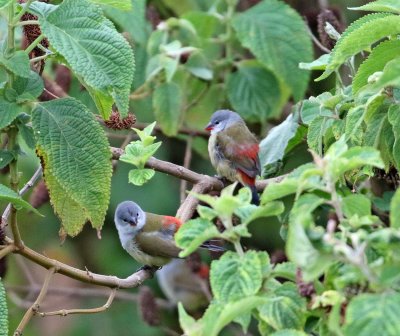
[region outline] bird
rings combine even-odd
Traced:
[[[208,305],[209,301],[202,286],[202,280],[206,286],[207,285],[209,270],[208,265],[202,263],[198,270],[192,269],[186,260],[180,259],[173,259],[173,260],[161,268],[156,274],[159,286],[167,299],[171,304],[176,305],[181,302],[186,311],[195,311]]]
[[[252,204],[259,205],[259,198],[255,184],[256,179],[261,173],[261,169],[259,157],[259,145],[257,139],[250,131],[243,120],[238,113],[228,110],[217,110],[211,117],[210,121],[204,129],[211,132],[208,144],[208,149],[211,162],[219,176],[223,177],[232,182],[239,181],[242,185],[247,186],[251,189],[252,195]]]
[[[166,264],[173,258],[178,258],[181,249],[176,246],[174,239],[174,235],[182,225],[181,219],[171,216],[160,215],[144,212],[139,205],[132,201],[124,201],[119,204],[115,211],[114,220],[119,236],[122,247],[137,261],[143,265],[160,267]],[[224,251],[223,247],[217,246],[205,241],[200,247],[208,249],[212,251]]]

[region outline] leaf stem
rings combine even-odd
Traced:
[[[17,210],[12,204],[11,208],[10,219],[10,224],[13,235],[15,242],[15,246],[20,249],[23,249],[23,244],[17,223]],[[10,185],[11,189],[18,193],[19,176],[18,173],[18,165],[17,156],[9,163],[10,173]],[[9,138],[8,147],[9,152],[14,150],[17,144],[17,139],[18,129],[15,127],[11,127],[8,133]]]
[[[47,58],[49,55],[50,57],[50,54],[46,54],[44,55],[40,55],[42,56],[35,57],[31,59],[30,58],[30,63],[34,63]]]
[[[30,6],[35,0],[28,0],[24,5],[19,14],[13,19],[12,23],[13,25],[17,25],[19,22],[22,16],[26,13]],[[24,21],[27,22],[29,21]]]
[[[28,20],[24,21],[20,21],[16,23],[15,22],[15,26],[19,26],[34,25],[39,25],[39,21],[37,20]]]
[[[45,34],[40,34],[25,50],[26,53],[28,54],[43,40],[45,36],[43,35]]]

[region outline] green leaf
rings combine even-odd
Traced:
[[[387,63],[395,58],[399,57],[400,53],[400,40],[392,39],[394,40],[388,40],[381,43],[377,46],[373,48],[367,59],[360,65],[354,78],[352,85],[353,94],[355,94],[364,86],[368,84],[368,78],[373,74],[378,71],[382,71]]]
[[[400,33],[400,17],[396,15],[376,14],[371,14],[354,22],[341,37],[332,51],[330,61],[324,73],[320,77],[316,79],[317,81],[327,78],[331,73],[337,69],[352,56],[370,47],[374,43],[382,39],[382,38]],[[358,21],[362,22],[361,25]]]
[[[262,281],[262,270],[263,266],[260,257],[256,251],[248,251],[242,256],[239,255],[228,250],[219,260],[214,260],[211,265],[210,280],[211,287],[215,300],[223,302],[231,302],[257,293],[261,287]]]
[[[278,115],[282,106],[279,82],[273,73],[267,69],[263,67],[256,61],[241,61],[238,66],[237,71],[230,74],[227,79],[227,87],[228,97],[234,109],[244,118],[250,120],[263,121],[267,119]]]
[[[295,117],[291,113],[286,119],[286,120],[279,125],[272,128],[268,133],[267,137],[263,139],[260,143],[260,150],[259,154],[261,165],[263,168],[268,165],[276,162],[282,159],[285,153],[285,151],[290,140],[295,136],[297,129],[299,125]]]
[[[21,108],[14,102],[10,102],[1,97],[0,98],[0,129],[2,129],[11,124],[21,111]]]
[[[267,295],[266,303],[259,308],[260,318],[277,330],[289,328],[298,329],[302,329],[304,325],[305,321],[306,301],[298,292],[297,286],[293,283],[286,282],[272,293]]]
[[[150,144],[145,146],[143,142],[139,141],[135,141],[127,145],[125,149],[125,153],[120,156],[119,160],[125,162],[135,165],[139,168],[143,168],[148,159],[154,154],[161,145],[161,141],[153,144]]]
[[[347,218],[351,218],[354,215],[358,215],[359,217],[363,216],[367,216],[371,215],[371,200],[367,197],[361,194],[354,194],[342,198],[342,207],[344,214]]]
[[[7,305],[6,294],[2,281],[1,277],[0,279],[0,336],[8,336],[8,309]]]
[[[83,80],[86,85],[93,89],[88,91],[92,94],[100,92],[102,97],[101,102],[107,97],[114,100],[122,117],[127,116],[130,89],[134,73],[134,59],[132,50],[126,40],[116,30],[109,20],[104,17],[100,8],[87,0],[71,0],[63,2],[55,9],[47,15],[39,18],[40,26],[53,48],[64,57],[76,75]],[[98,97],[95,101],[100,112],[104,119],[108,119],[111,112],[109,104],[100,104]]]
[[[175,235],[175,241],[178,247],[184,250],[180,252],[180,257],[185,257],[193,252],[203,243],[209,239],[219,237],[220,233],[214,224],[208,220],[201,218],[196,218],[185,223],[178,231]]]
[[[400,188],[398,189],[397,189],[391,200],[390,205],[390,223],[391,227],[398,228],[396,229],[400,228]]]
[[[13,153],[13,152],[7,150],[1,149],[0,152],[0,169],[2,169],[8,165],[14,158],[15,157]]]
[[[346,312],[344,328],[344,336],[370,336],[372,330],[379,330],[380,335],[391,336],[396,336],[400,334],[400,323],[398,323],[398,316],[400,313],[400,294],[395,292],[388,292],[390,293],[368,294],[359,294],[352,299],[347,307]]]
[[[350,109],[346,116],[345,123],[345,132],[346,140],[351,142],[352,144],[357,145],[361,145],[363,134],[363,130],[362,126],[364,115],[366,112],[366,108],[359,105],[355,107]]]
[[[244,47],[249,48],[259,61],[272,71],[287,85],[296,101],[300,100],[303,96],[305,92],[309,78],[309,73],[298,68],[299,62],[310,62],[312,59],[312,47],[310,38],[305,24],[297,12],[281,1],[273,0],[264,0],[264,1],[252,7],[243,13],[237,15],[233,21],[233,26],[237,33],[238,38]]]
[[[241,218],[241,223],[248,224],[257,219],[266,217],[277,216],[281,214],[284,210],[284,206],[282,202],[269,202],[265,205],[257,206],[250,204],[236,209],[235,214]]]
[[[181,302],[178,303],[179,321],[180,325],[185,334],[190,335],[197,336],[201,336],[201,324],[196,322],[197,321],[187,313],[184,308]]]
[[[203,323],[203,330],[199,334],[193,333],[185,333],[191,336],[198,335],[217,336],[224,327],[237,318],[246,314],[250,312],[255,308],[265,302],[264,298],[256,296],[248,296],[240,299],[234,302],[231,302],[227,305],[223,303],[212,303],[209,307],[201,320]]]
[[[42,78],[34,71],[30,71],[30,74],[28,78],[20,77],[16,78],[13,84],[13,88],[17,93],[16,103],[22,103],[32,101],[39,97],[43,91],[44,85]]]
[[[10,3],[14,0],[0,0],[0,9],[2,9],[7,6],[10,4],[8,3]],[[7,333],[4,334],[7,335]]]
[[[269,335],[272,336],[307,336],[307,334],[302,331],[290,329],[284,329],[280,330]]]
[[[293,281],[296,281],[296,278],[297,268],[295,264],[291,262],[282,262],[284,263],[280,263],[276,264],[272,271],[272,273],[273,277],[278,278],[276,277],[283,278]]]
[[[96,3],[100,5],[105,5],[117,8],[118,9],[125,11],[130,11],[132,8],[132,1],[130,0],[90,0],[91,2]]]
[[[320,157],[323,153],[323,138],[328,128],[332,126],[334,119],[318,116],[313,120],[309,126],[307,137],[307,141],[310,149],[314,150]]]
[[[27,202],[21,198],[21,196],[17,193],[11,189],[1,184],[0,185],[0,199],[11,203],[18,209],[22,209],[22,208],[35,213],[41,216],[41,214]]]
[[[303,272],[303,276],[305,281],[313,280],[319,277],[330,266],[333,261],[331,256],[320,253],[313,245],[307,235],[305,229],[313,226],[311,214],[304,211],[295,211],[297,212],[292,211],[290,219],[289,228],[286,246],[286,252],[290,260],[294,262],[297,266],[301,268]]]
[[[305,63],[301,62],[299,64],[299,68],[305,70],[325,70],[330,58],[330,55],[328,54],[323,54],[317,59],[309,63]]]
[[[198,52],[196,52],[191,55],[188,60],[184,65],[187,70],[193,75],[199,78],[204,80],[209,81],[213,78],[213,71],[205,56],[202,54]]]
[[[398,105],[393,105],[389,108],[388,115],[388,119],[390,123],[392,126],[393,131],[395,140],[393,147],[393,156],[395,163],[397,169],[400,169],[400,109]]]
[[[34,150],[36,143],[32,127],[25,124],[17,123],[18,131],[19,129],[19,134],[25,142],[28,147]]]
[[[347,9],[354,10],[372,11],[377,12],[390,12],[400,14],[400,3],[396,0],[379,0],[375,1],[372,1],[362,6],[358,7],[353,7]]]
[[[156,88],[153,97],[153,102],[154,112],[156,119],[160,126],[164,134],[168,136],[173,136],[177,134],[181,120],[181,107],[182,93],[180,87],[175,83],[171,82],[162,84]]]
[[[383,72],[378,78],[375,83],[372,84],[371,87],[372,90],[379,90],[389,86],[399,86],[400,84],[400,57],[397,58],[392,60],[388,62],[385,66],[383,70]]]
[[[3,57],[5,56],[0,57],[0,64],[4,65],[7,69],[8,70],[12,72],[16,75],[22,77],[29,78],[30,76],[31,71],[30,67],[30,63],[28,55],[25,51],[17,51],[9,58]]]
[[[130,171],[128,176],[129,182],[135,185],[140,186],[141,186],[147,182],[154,176],[155,172],[153,169],[150,169],[144,168],[142,169],[134,169]]]
[[[37,141],[37,150],[44,163],[44,174],[49,190],[51,200],[56,212],[60,216],[63,227],[68,234],[73,236],[79,233],[88,219],[94,228],[101,228],[108,206],[110,197],[111,177],[112,170],[111,163],[111,154],[106,136],[94,116],[83,104],[72,98],[64,98],[38,104],[32,113],[32,124]]]

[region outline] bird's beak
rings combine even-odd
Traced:
[[[211,131],[213,128],[212,124],[210,122],[205,128],[206,131]]]
[[[135,217],[131,217],[131,219],[129,221],[130,226],[136,226],[137,224],[137,219]]]

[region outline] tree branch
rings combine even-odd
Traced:
[[[189,136],[187,140],[184,157],[183,167],[189,170],[191,161],[192,155],[192,147],[193,137]],[[180,189],[180,202],[183,203],[186,197],[187,180],[181,180]]]
[[[14,336],[18,336],[22,335],[24,329],[32,317],[36,314],[46,295],[51,280],[56,271],[56,267],[53,267],[49,269],[44,282],[41,290],[35,302],[34,303],[28,310],[25,314],[23,318],[17,328],[14,334]]]
[[[72,314],[92,314],[101,312],[105,311],[109,308],[113,301],[115,297],[117,290],[117,288],[113,288],[109,296],[107,301],[103,306],[95,308],[85,309],[64,309],[56,311],[48,312],[38,312],[38,313],[41,317],[52,316],[58,315],[65,316]]]

